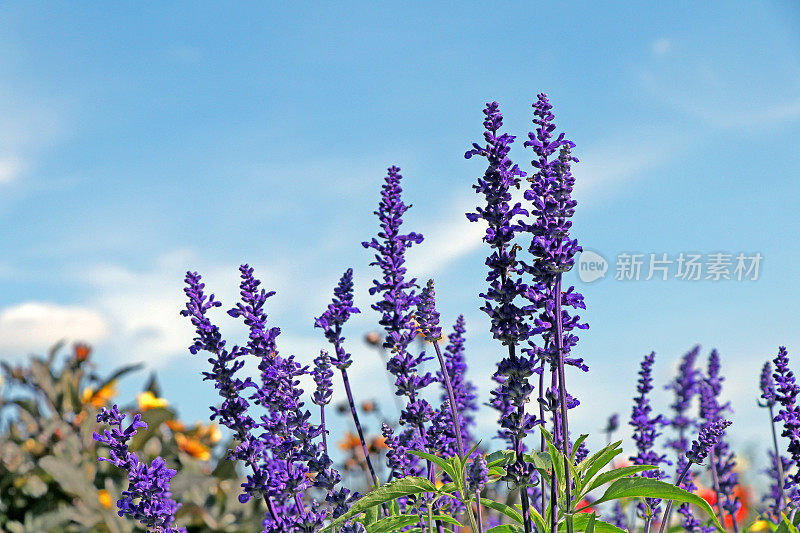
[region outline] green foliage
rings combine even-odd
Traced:
[[[101,377],[94,373],[88,346],[77,346],[66,358],[57,357],[62,346],[57,346],[44,357],[31,357],[26,363],[15,366],[0,362],[0,491],[0,530],[12,533],[83,532],[132,533],[139,530],[132,522],[117,515],[115,502],[128,484],[122,471],[97,460],[102,451],[92,437],[93,432],[100,430],[96,422],[97,409],[110,403],[118,380],[139,369],[141,365],[129,365]],[[130,447],[142,458],[149,461],[158,454],[164,457],[168,464],[179,471],[171,485],[173,495],[182,503],[176,521],[192,533],[212,531],[242,533],[260,530],[264,511],[256,501],[243,505],[237,501],[241,483],[234,464],[224,459],[203,460],[220,436],[210,433],[211,425],[185,428],[165,402],[158,398],[158,387],[153,376],[145,389],[164,405],[141,409],[148,430],[140,430]]]

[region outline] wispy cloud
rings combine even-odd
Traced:
[[[21,357],[29,353],[42,350],[60,341],[84,341],[94,343],[102,342],[108,338],[111,331],[109,323],[98,310],[82,306],[65,306],[49,302],[35,301],[26,301],[0,310],[0,355],[9,358]]]

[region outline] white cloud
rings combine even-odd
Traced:
[[[29,301],[4,308],[0,313],[0,354],[7,356],[23,356],[29,353],[49,347],[62,340],[70,342],[79,341],[98,343],[108,338],[110,331],[109,324],[102,315],[93,309],[80,306],[65,306],[48,302]]]
[[[108,318],[113,335],[113,351],[118,349],[120,353],[115,355],[129,359],[134,362],[142,361],[153,367],[160,367],[177,357],[184,355],[192,337],[192,329],[187,319],[179,315],[179,311],[184,308],[184,295],[182,291],[182,280],[189,265],[197,262],[192,253],[183,250],[160,256],[151,268],[138,270],[112,264],[96,265],[82,273],[83,281],[93,287],[94,295],[89,301],[92,307]],[[210,285],[209,293],[218,292],[213,289],[218,285],[228,293],[235,293],[238,284],[236,277],[238,268],[234,265],[224,269],[210,269],[209,277],[214,280]]]
[[[26,166],[19,158],[11,156],[0,156],[0,185],[11,183],[17,181],[26,168]]]

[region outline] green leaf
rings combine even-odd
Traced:
[[[396,480],[379,487],[365,495],[354,503],[350,510],[321,531],[327,531],[340,524],[346,520],[363,512],[372,507],[406,496],[428,492],[436,493],[436,488],[428,479],[419,477],[408,477]]]
[[[487,498],[481,498],[481,503],[485,506],[501,513],[515,521],[522,525],[523,521],[521,514],[516,510],[506,505]]]
[[[516,455],[514,451],[510,450],[500,450],[491,453],[486,456],[487,466],[491,467],[495,466],[502,467],[512,463],[516,461]]]
[[[585,472],[584,477],[584,484],[590,480],[607,464],[622,452],[621,445],[622,441],[617,441],[606,446],[580,463],[578,466],[579,471]]]
[[[594,533],[595,529],[596,519],[596,513],[592,512],[589,519],[587,524],[584,530],[585,532],[586,533]],[[573,528],[574,526],[574,519],[573,521]]]
[[[136,371],[144,367],[144,363],[138,363],[130,365],[124,366],[117,370],[113,373],[104,381],[100,385],[95,388],[95,390],[100,390],[112,382],[131,372]]]
[[[416,450],[409,450],[408,453],[425,459],[435,464],[440,467],[443,471],[447,473],[451,479],[455,479],[456,475],[454,470],[451,464],[445,459],[432,454]]]
[[[396,531],[400,531],[402,528],[416,524],[420,522],[420,517],[417,515],[401,515],[397,516],[392,516],[384,518],[372,524],[366,526],[367,533],[392,533]],[[433,515],[433,520],[460,526],[462,525],[451,517],[444,515]]]
[[[604,502],[627,497],[657,498],[685,503],[693,504],[704,510],[712,520],[715,526],[721,531],[725,531],[710,506],[704,499],[671,484],[650,478],[638,477],[634,478],[625,478],[616,480],[605,492],[602,497],[594,501],[591,506],[597,505]],[[586,505],[583,509],[590,506]]]
[[[588,438],[588,434],[583,434],[579,436],[579,437],[572,446],[572,449],[570,455],[570,460],[574,463],[577,451],[581,444]]]
[[[464,457],[462,463],[466,465],[466,462],[475,451],[478,447],[482,441],[478,440],[480,441],[476,442]]]
[[[534,467],[548,474],[552,471],[553,466],[552,463],[552,459],[549,453],[545,452],[534,452],[530,454],[524,454],[523,458],[525,462],[532,463]]]
[[[596,533],[627,533],[615,525],[596,519],[596,513],[577,513],[573,515],[573,530],[577,532]],[[559,525],[559,532],[566,531],[566,522],[562,521]]]
[[[584,492],[584,495],[605,484],[630,475],[645,471],[657,469],[658,467],[650,465],[634,465],[632,466],[622,467],[602,473],[588,486]]]
[[[486,533],[517,533],[522,532],[525,530],[520,526],[508,524],[496,526],[486,531]]]

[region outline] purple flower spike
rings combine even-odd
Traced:
[[[465,214],[472,223],[483,219],[488,225],[483,240],[494,250],[486,260],[489,271],[486,280],[489,284],[488,290],[480,295],[486,301],[482,309],[490,316],[492,334],[505,345],[514,345],[528,338],[529,332],[525,320],[526,310],[519,306],[513,301],[527,289],[517,274],[516,247],[512,246],[515,234],[522,229],[515,217],[529,215],[520,203],[510,204],[512,199],[511,188],[519,188],[520,178],[526,175],[509,159],[508,154],[515,137],[507,134],[500,134],[499,130],[504,122],[496,101],[487,104],[483,112],[486,116],[484,138],[486,144],[483,148],[474,142],[473,149],[465,153],[466,159],[478,155],[487,159],[488,167],[484,175],[473,188],[486,199],[485,207],[477,207],[476,212]]]
[[[760,383],[761,397],[764,401],[764,407],[772,407],[776,402],[776,396],[775,385],[772,373],[772,366],[768,360],[763,366],[760,378]]]
[[[783,431],[781,435],[789,439],[788,451],[793,465],[796,469],[800,463],[800,409],[797,405],[796,399],[800,391],[794,374],[789,368],[789,360],[788,353],[785,347],[779,347],[779,352],[773,361],[775,368],[773,375],[776,384],[775,399],[780,408],[774,420],[783,423]],[[800,473],[787,475],[785,486],[789,500],[796,504],[800,501]]]
[[[478,410],[476,388],[474,384],[466,378],[467,366],[464,353],[465,320],[463,315],[459,315],[453,327],[453,332],[448,335],[448,343],[444,350],[446,367],[454,393],[456,407],[459,417],[461,433],[465,447],[470,447],[474,442],[474,438],[471,433],[472,428],[475,424],[475,414]],[[442,402],[448,401],[448,395],[445,389],[441,396]],[[442,373],[437,371],[437,378],[440,383],[444,382]]]
[[[314,359],[315,367],[311,373],[316,385],[316,390],[313,396],[313,403],[322,406],[327,405],[330,401],[332,394],[332,380],[333,372],[328,354],[325,350],[321,350],[319,356]]]
[[[346,368],[353,364],[349,354],[345,352],[343,343],[345,339],[342,335],[342,328],[352,314],[360,313],[359,309],[354,306],[353,299],[353,271],[351,267],[344,273],[335,289],[332,301],[322,315],[315,320],[315,327],[322,328],[328,341],[336,347],[336,354],[331,360],[332,364],[338,368]]]
[[[739,498],[735,495],[734,490],[738,482],[738,474],[734,469],[736,462],[735,455],[724,438],[719,438],[716,444],[708,451],[711,456],[710,465],[714,487],[718,497],[718,508],[721,515],[723,510],[730,514],[733,519],[734,530],[738,532],[738,526],[735,516],[741,505]],[[707,374],[700,389],[700,415],[705,425],[723,419],[723,414],[730,409],[729,403],[720,404],[718,398],[721,393],[724,379],[721,374],[720,356],[716,350],[712,350],[708,360]]]
[[[474,492],[478,491],[482,491],[488,480],[488,469],[486,461],[483,455],[479,453],[477,453],[469,466],[467,479],[469,489]]]
[[[99,461],[107,461],[128,472],[128,488],[121,493],[122,498],[117,501],[119,517],[125,516],[139,521],[144,527],[165,533],[185,533],[185,528],[172,528],[175,513],[180,506],[171,497],[168,484],[177,471],[166,467],[164,460],[157,456],[150,465],[140,462],[136,454],[129,451],[127,442],[136,434],[137,429],[148,427],[141,419],[140,413],[135,415],[131,424],[123,430],[122,426],[125,416],[119,412],[116,404],[111,409],[103,408],[97,416],[97,422],[110,425],[110,429],[105,429],[102,435],[95,432],[93,436],[94,440],[108,445],[110,449],[110,458],[99,457]]]
[[[667,423],[662,415],[652,416],[652,409],[648,395],[653,390],[652,379],[652,369],[655,359],[655,351],[644,357],[640,367],[637,389],[638,395],[635,399],[630,422],[634,429],[633,437],[638,451],[637,455],[629,458],[636,465],[650,465],[671,464],[664,455],[657,453],[654,448],[656,439],[660,434],[659,428]],[[642,472],[642,476],[654,479],[662,479],[666,476],[661,469]],[[647,498],[647,503],[656,515],[660,499]],[[644,517],[644,508],[640,503],[639,511]]]
[[[686,452],[686,456],[690,462],[701,464],[709,454],[709,452],[723,436],[726,428],[732,424],[730,421],[723,419],[718,419],[705,424],[701,429],[697,440],[692,441],[691,450]]]
[[[422,290],[420,295],[420,299],[417,305],[417,317],[418,325],[426,340],[433,342],[440,340],[443,332],[439,326],[440,315],[436,308],[434,283],[431,278]]]
[[[381,231],[370,241],[362,242],[362,246],[376,251],[371,265],[380,267],[382,278],[374,281],[369,291],[371,295],[380,294],[382,298],[371,307],[382,315],[379,322],[386,332],[383,347],[392,353],[386,368],[395,378],[396,394],[407,398],[406,406],[402,409],[399,422],[407,428],[396,437],[397,453],[402,448],[425,450],[428,444],[423,424],[433,416],[433,410],[426,400],[420,397],[420,391],[435,380],[431,374],[421,372],[420,365],[429,359],[423,352],[416,356],[410,354],[408,349],[417,334],[417,330],[412,311],[419,301],[416,291],[416,278],[406,280],[405,251],[413,245],[423,242],[423,235],[414,232],[401,234],[402,216],[410,207],[403,202],[400,169],[394,166],[389,168],[381,193],[381,201],[376,214],[380,222]],[[395,461],[397,468],[393,468],[395,478],[420,474],[417,457],[412,455],[410,460]]]

